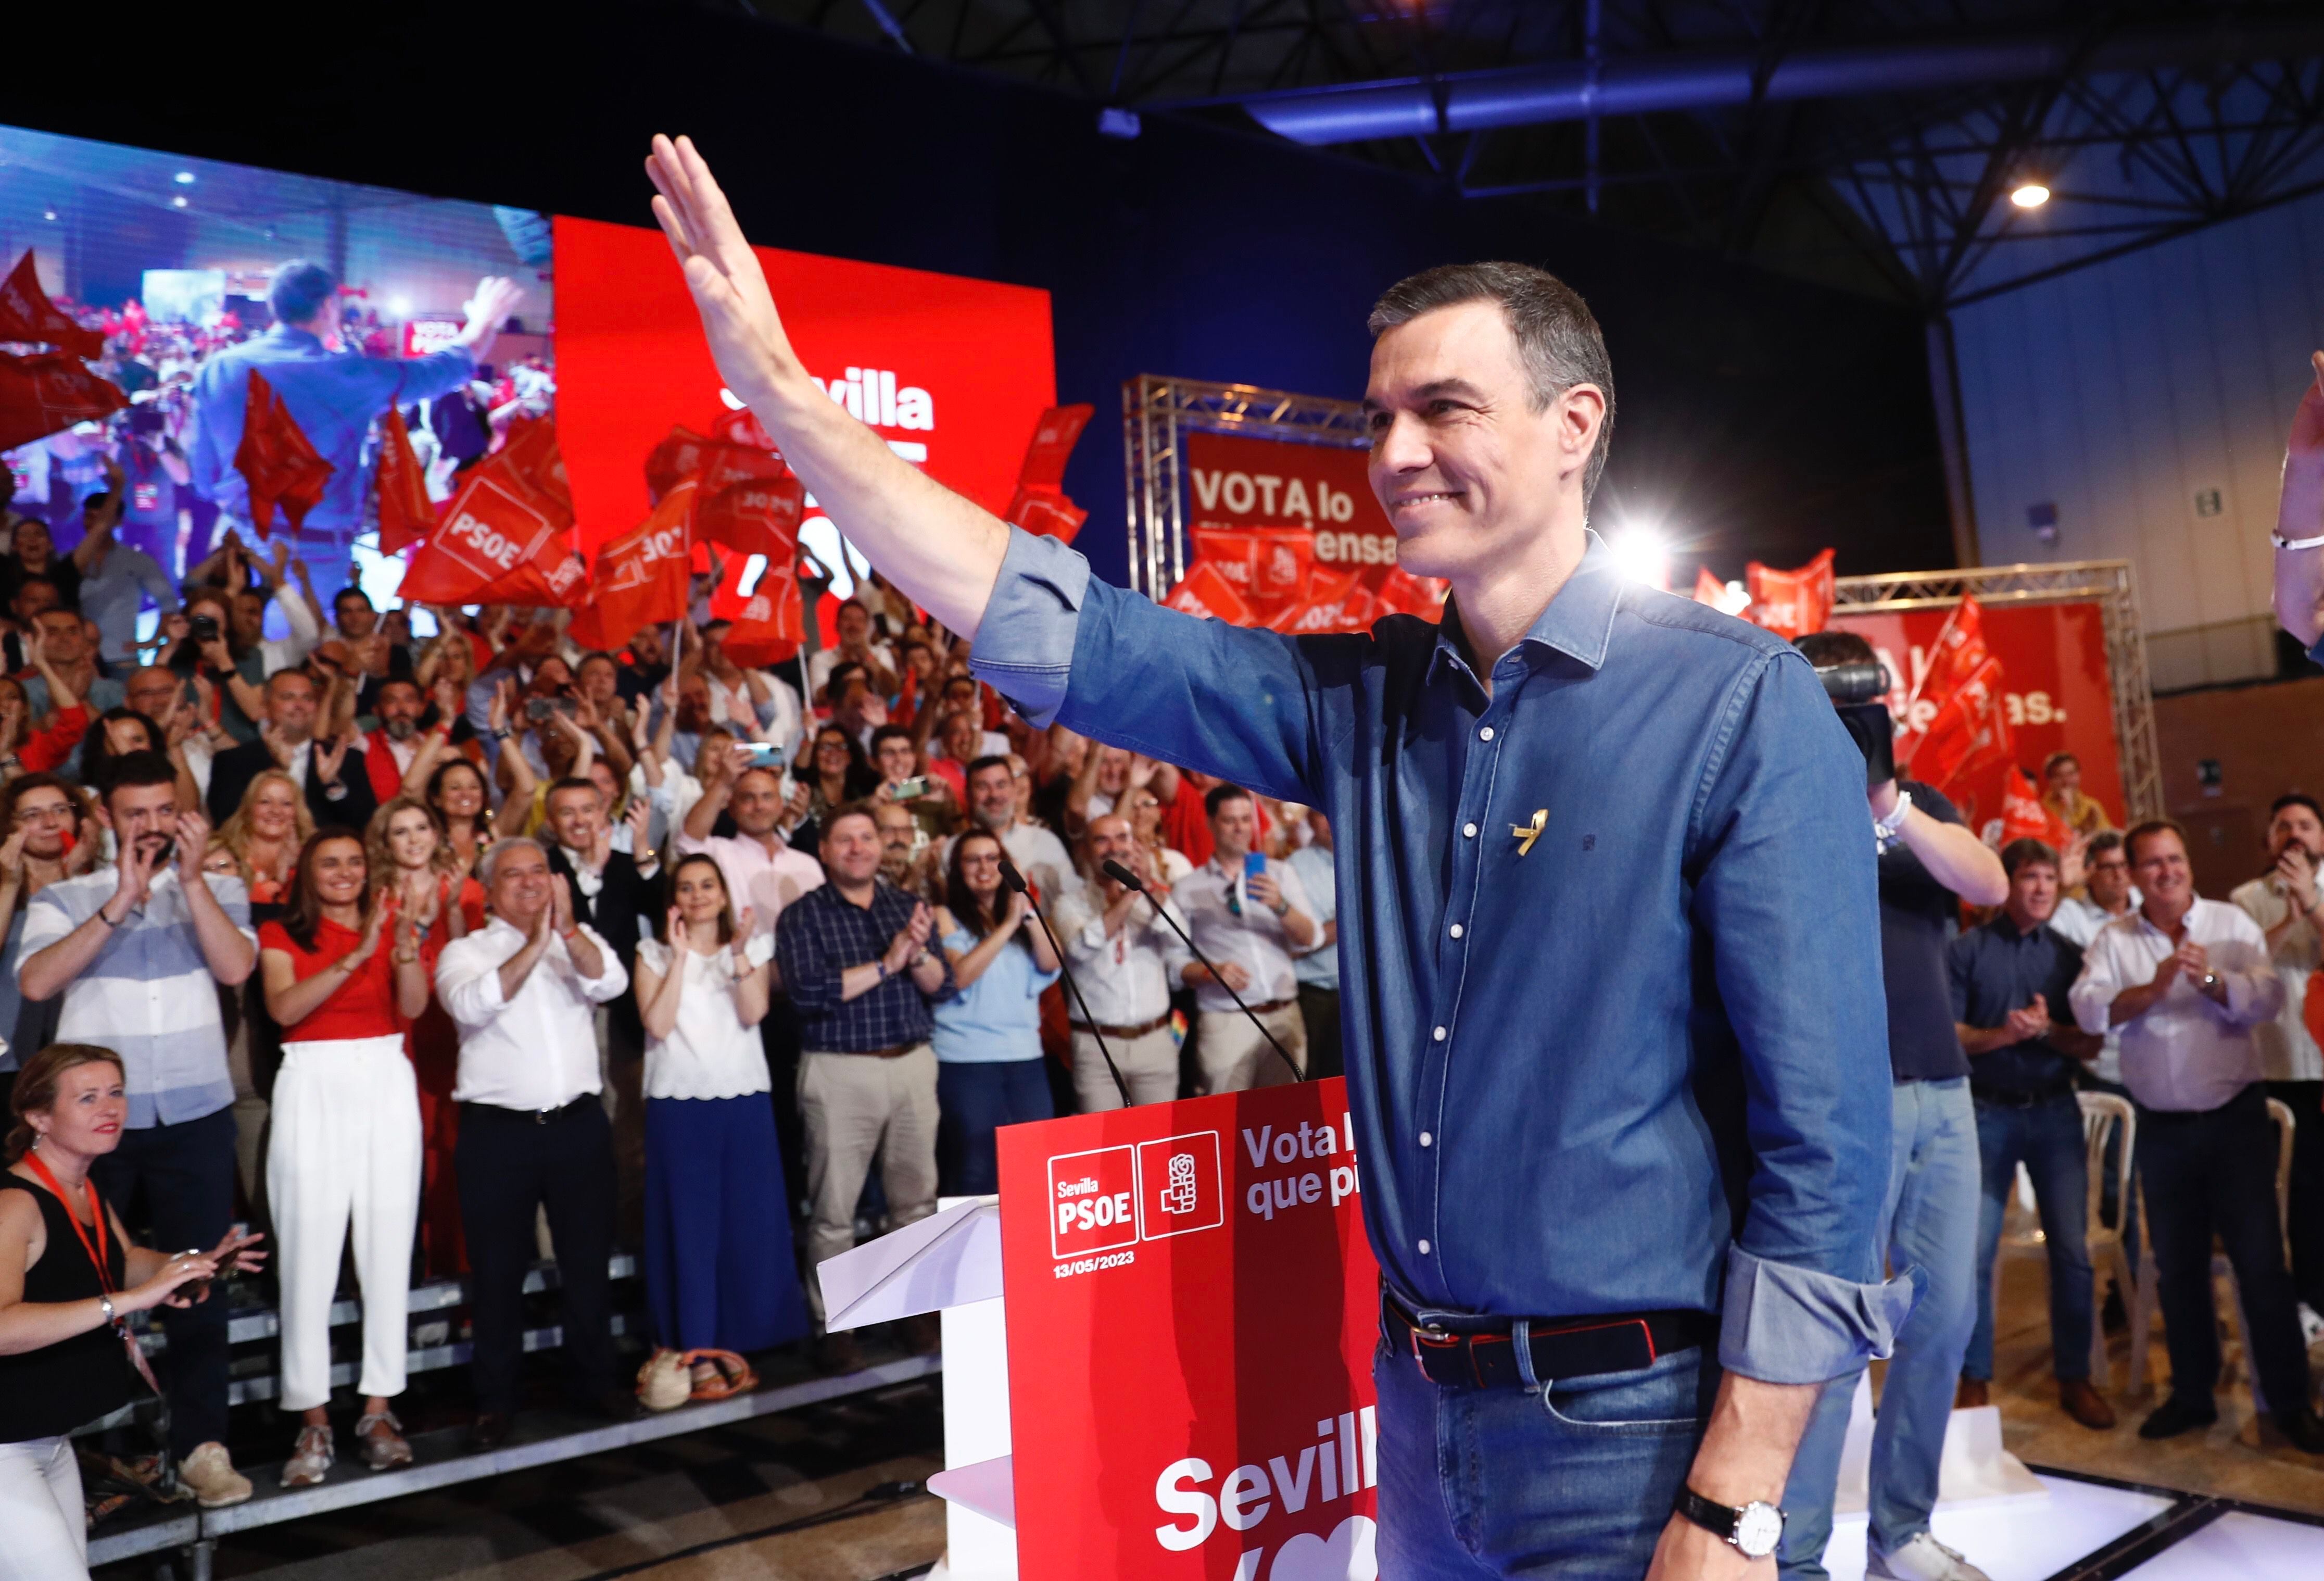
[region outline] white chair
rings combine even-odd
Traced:
[[[2084,1123],[2087,1164],[2087,1246],[2094,1275],[2090,1360],[2091,1378],[2102,1391],[2111,1389],[2112,1377],[2096,1290],[2098,1270],[2110,1271],[2119,1290],[2132,1293],[2139,1288],[2136,1250],[2126,1246],[2119,1230],[2104,1223],[2101,1215],[2108,1144],[2118,1139],[2114,1168],[2118,1217],[2126,1214],[2135,1187],[2135,1109],[2129,1100],[2113,1094],[2084,1092],[2078,1095]],[[2141,1352],[2134,1347],[2130,1359],[2129,1388],[2135,1394],[2143,1385],[2144,1369]]]
[[[2131,1310],[2131,1394],[2135,1397],[2144,1391],[2150,1322],[2158,1303],[2150,1242],[2139,1249],[2137,1293]],[[2265,1106],[2277,1133],[2276,1199],[2284,1260],[2289,1267],[2288,1197],[2297,1122],[2292,1110],[2279,1099],[2268,1098]],[[2256,1411],[2269,1410],[2251,1354],[2250,1327],[2230,1262],[2222,1252],[2214,1251],[2211,1271],[2214,1281],[2226,1278],[2230,1294],[2229,1308],[2240,1353],[2239,1364],[2248,1382]],[[2223,1367],[2222,1382],[2229,1380]],[[2142,1231],[2147,1221],[2142,1211]],[[2094,1096],[2084,1095],[2085,1105]]]

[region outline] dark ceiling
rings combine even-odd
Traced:
[[[1425,175],[1473,197],[1514,195],[1936,311],[2324,189],[2324,6],[2077,0],[702,0],[698,3],[1053,88],[1105,111],[1199,116]],[[2009,195],[2032,182],[2053,193],[2041,208],[2019,208]]]

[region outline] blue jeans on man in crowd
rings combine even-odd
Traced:
[[[1707,1345],[1670,1353],[1644,1369],[1564,1382],[1532,1378],[1530,1348],[1517,1346],[1526,1387],[1470,1388],[1437,1384],[1423,1375],[1408,1350],[1398,1352],[1384,1341],[1373,1360],[1379,1413],[1378,1560],[1380,1576],[1427,1581],[1467,1578],[1643,1576],[1709,1418],[1721,1374],[1717,1356]]]
[[[1898,1274],[1917,1266],[1925,1280],[1918,1303],[1899,1332],[1880,1396],[1869,1469],[1869,1541],[1875,1552],[1890,1553],[1928,1528],[1938,1489],[1940,1460],[1963,1356],[1974,1317],[1978,1179],[1978,1125],[1965,1077],[1896,1083],[1893,1089],[1892,1163],[1882,1233],[1889,1265]],[[1790,1581],[1825,1581],[1822,1553],[1830,1539],[1838,1472],[1859,1369],[1826,1383],[1794,1462],[1783,1502],[1788,1519],[1780,1553],[1782,1574]]]
[[[1976,1316],[1961,1372],[1968,1378],[1989,1382],[1993,1375],[1995,1265],[2003,1223],[2021,1160],[2032,1181],[2047,1252],[2053,1372],[2061,1382],[2089,1378],[2095,1281],[2087,1244],[2087,1156],[2080,1105],[2070,1091],[2025,1106],[1974,1099],[1982,1178],[1982,1200],[1978,1226]]]

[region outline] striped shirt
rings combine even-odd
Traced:
[[[782,910],[776,925],[777,958],[785,987],[800,1018],[802,1049],[810,1051],[863,1053],[927,1041],[933,1031],[930,1003],[957,994],[951,966],[932,938],[928,949],[944,964],[942,983],[935,994],[924,995],[907,971],[892,975],[853,1000],[842,999],[842,977],[846,969],[880,960],[912,918],[916,898],[878,880],[870,907],[857,907],[829,884],[808,891]]]
[[[186,894],[174,866],[153,878],[146,902],[112,932],[91,962],[64,990],[56,1040],[93,1043],[112,1049],[123,1058],[132,1130],[190,1122],[228,1107],[235,1098],[216,984],[200,948]],[[28,907],[17,966],[88,921],[118,890],[118,874],[107,868],[50,885]],[[204,875],[221,908],[254,947],[245,886],[238,878]]]

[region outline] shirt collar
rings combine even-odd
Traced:
[[[2037,923],[2028,929],[2020,929],[2006,910],[1996,913],[1989,925],[1996,936],[2008,941],[2020,941],[2036,937],[2043,932],[2047,923]]]
[[[286,323],[278,322],[268,330],[266,337],[281,344],[303,349],[310,348],[320,350],[323,344],[319,337],[306,330],[296,328]]]
[[[1582,559],[1516,645],[1517,650],[1554,651],[1571,656],[1592,670],[1602,669],[1609,646],[1612,624],[1621,601],[1622,579],[1609,549],[1594,530],[1585,530],[1586,546]],[[1462,629],[1455,603],[1448,597],[1430,668],[1430,680],[1434,680],[1438,665],[1449,662],[1464,673],[1474,674],[1460,642]]]

